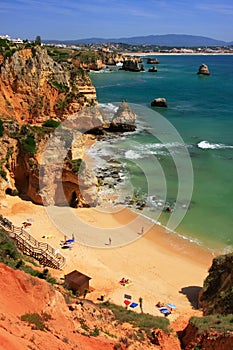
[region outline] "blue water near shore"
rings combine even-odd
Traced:
[[[114,103],[124,100],[133,104],[139,105],[138,131],[105,145],[105,150],[127,164],[128,169],[131,175],[131,181],[135,189],[146,195],[152,203],[152,208],[144,210],[143,214],[160,221],[165,225],[169,222],[171,213],[158,211],[159,200],[169,203],[172,207],[176,201],[179,185],[175,155],[179,153],[185,162],[178,167],[183,168],[182,174],[188,170],[184,159],[188,156],[182,153],[184,148],[187,148],[191,160],[194,176],[194,184],[191,201],[185,216],[175,229],[176,232],[211,249],[229,251],[233,250],[233,80],[233,55],[204,55],[190,56],[158,56],[160,63],[157,67],[158,73],[151,73],[147,71],[149,67],[144,58],[145,72],[136,73],[120,71],[113,71],[102,73],[89,73],[96,88],[98,101],[112,108]],[[168,137],[164,136],[166,132],[159,129],[159,119],[156,112],[171,124],[184,141],[184,146],[176,137],[172,138],[169,130]],[[150,102],[156,97],[166,97],[168,104],[168,109],[150,107]],[[208,64],[211,76],[200,76],[196,74],[199,67],[203,63]],[[179,202],[182,217],[182,210],[186,211],[187,199],[182,193]],[[191,175],[187,172],[186,177],[188,183]],[[143,165],[139,164],[139,160],[144,160]]]

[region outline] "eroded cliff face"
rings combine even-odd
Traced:
[[[56,135],[55,132],[45,132],[47,128],[37,127],[35,131],[31,126],[21,126],[15,122],[9,127],[9,123],[5,123],[5,129],[4,136],[0,138],[1,142],[0,155],[0,198],[3,200],[6,194],[15,195],[19,194],[22,198],[29,199],[35,203],[47,205],[67,205],[75,207],[95,206],[97,202],[98,182],[94,174],[83,161],[84,155],[84,146],[88,136],[76,131],[69,131],[69,134],[63,133]],[[33,149],[29,152],[25,146],[29,136],[32,135],[35,142],[35,154],[32,153]],[[69,135],[69,139],[66,144],[62,143]],[[13,125],[14,132],[9,132]]]
[[[182,333],[181,337],[181,346],[183,350],[203,349],[208,350],[229,350],[233,348],[233,334],[232,330],[225,329],[224,331],[217,330],[211,327],[207,320],[206,325],[208,328],[208,324],[210,329],[203,331],[202,327],[198,327],[192,322],[192,318],[189,323],[185,329]],[[217,327],[217,322],[216,325]]]
[[[46,165],[47,183],[43,182],[43,167],[42,160],[44,151],[55,129],[48,127],[43,127],[43,123],[52,119],[58,122],[64,122],[71,115],[76,114],[81,110],[97,104],[95,88],[86,72],[66,62],[61,64],[54,61],[47,53],[46,49],[39,46],[16,51],[12,56],[4,59],[1,55],[0,66],[0,120],[4,130],[0,136],[1,143],[0,156],[0,199],[4,198],[5,194],[18,194],[37,203],[80,206],[95,205],[97,193],[97,180],[93,173],[86,167],[80,175],[72,169],[72,162],[83,158],[84,154],[83,148],[86,136],[80,133],[71,133],[72,142],[66,146],[63,158],[58,154],[59,161],[51,162]],[[79,187],[79,177],[85,176],[85,171],[88,175],[88,189],[82,179],[82,192]],[[55,154],[60,151],[55,142],[50,151]],[[68,155],[71,147],[74,154]]]
[[[96,104],[96,91],[89,77],[86,72],[79,70],[72,65],[67,63],[60,64],[56,62],[49,56],[44,48],[39,46],[17,51],[10,57],[3,60],[0,65],[0,114],[1,118],[14,118],[20,123],[40,124],[52,117],[56,116],[63,120],[70,114],[74,113],[87,106]]]
[[[28,275],[21,271],[12,269],[1,263],[0,266],[0,276],[1,280],[0,289],[1,300],[5,302],[0,304],[0,339],[1,349],[19,350],[30,349],[35,349],[56,350],[63,349],[70,350],[74,349],[87,350],[98,350],[102,349],[106,350],[119,349],[124,350],[128,349],[133,350],[151,350],[155,349],[166,350],[180,350],[177,338],[166,334],[162,330],[157,330],[155,339],[157,345],[152,344],[144,331],[134,327],[128,323],[122,324],[116,320],[111,310],[102,308],[90,301],[82,299],[79,301],[70,297],[69,293],[65,292],[61,286],[52,286],[45,281]],[[25,318],[29,320],[24,322],[24,316],[33,314],[39,316],[48,316],[39,324],[45,326],[44,330],[38,329],[38,322],[33,322],[36,318]]]

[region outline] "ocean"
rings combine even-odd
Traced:
[[[100,106],[111,114],[122,100],[126,100],[137,115],[137,130],[97,144],[91,149],[92,153],[99,157],[100,161],[115,159],[122,163],[127,170],[128,181],[122,185],[119,191],[122,197],[135,196],[146,201],[146,206],[141,213],[164,225],[177,234],[217,252],[233,251],[233,91],[233,55],[160,55],[157,73],[148,72],[147,60],[143,57],[143,62],[146,71],[137,73],[116,70],[101,72],[91,72],[90,77],[97,91],[97,96]],[[168,108],[151,108],[151,100],[162,96],[167,100]],[[197,75],[198,68],[203,63],[207,64],[211,75],[207,76]]]

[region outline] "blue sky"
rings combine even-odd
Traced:
[[[207,36],[217,39],[228,41],[233,41],[233,0],[227,0],[218,1],[214,0],[151,0],[149,1],[137,0],[49,0],[45,1],[31,0],[0,0],[0,35],[8,34],[13,38],[18,37],[25,39],[34,39],[39,34],[42,39],[75,39],[95,37],[112,38],[126,37],[156,34],[187,34]]]

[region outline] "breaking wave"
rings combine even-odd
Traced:
[[[193,146],[183,144],[181,143],[176,142],[172,143],[164,143],[166,144],[160,143],[153,143],[141,145],[136,146],[134,149],[128,150],[125,153],[125,157],[128,159],[137,159],[142,158],[146,156],[153,155],[168,155],[174,153],[182,152],[186,147],[191,147]]]
[[[229,145],[227,145],[219,143],[220,144],[216,143],[217,144],[213,143],[209,143],[208,141],[202,140],[204,141],[199,142],[197,145],[198,148],[205,149],[233,149],[233,146]]]

